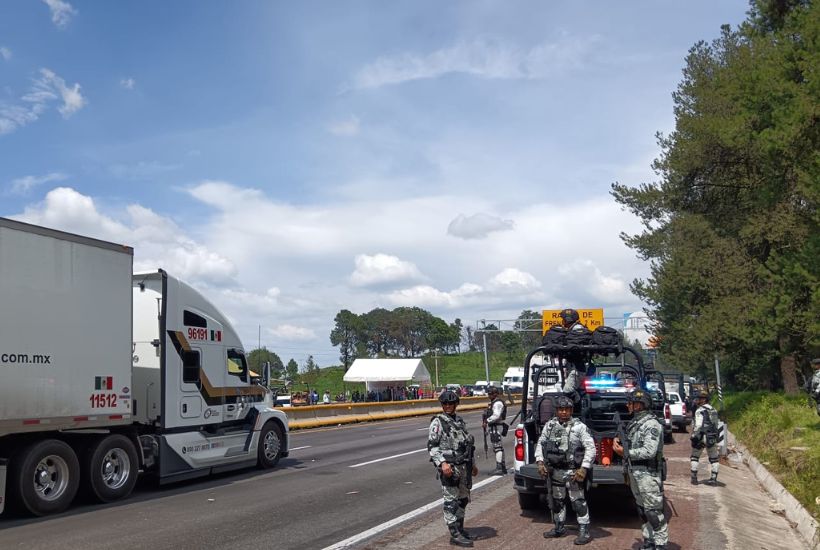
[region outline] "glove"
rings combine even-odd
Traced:
[[[579,482],[579,483],[584,481],[586,477],[587,473],[586,469],[582,467],[583,468],[579,468],[574,472],[573,477],[574,481]]]
[[[540,475],[545,480],[548,474],[548,470],[546,466],[543,461],[539,461],[537,464],[538,471]]]

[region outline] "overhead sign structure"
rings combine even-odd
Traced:
[[[576,309],[579,315],[579,321],[591,331],[604,324],[604,313],[602,308],[596,308],[594,309]],[[561,321],[560,313],[564,310],[543,310],[542,315],[542,334],[545,334],[550,327],[556,325],[561,325]]]

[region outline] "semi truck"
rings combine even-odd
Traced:
[[[79,491],[102,503],[124,498],[131,493],[139,474],[150,475],[162,484],[250,466],[272,468],[289,453],[288,417],[274,408],[274,395],[266,388],[269,372],[257,374],[249,369],[242,343],[228,319],[197,290],[163,270],[133,274],[133,248],[0,217],[0,514],[7,504],[22,512],[40,516],[65,511]]]

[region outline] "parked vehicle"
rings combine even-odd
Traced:
[[[502,380],[502,389],[506,394],[509,390],[510,393],[522,393],[524,384],[524,368],[518,367],[509,367],[506,371]]]
[[[491,381],[481,380],[477,380],[473,387],[473,396],[487,396],[487,387],[492,386],[501,389],[501,383],[497,381]]]
[[[680,431],[684,432],[687,430],[687,426],[692,422],[692,418],[687,412],[687,407],[685,403],[677,392],[668,392],[667,395],[668,404],[670,408],[672,424]]]
[[[532,400],[522,400],[520,415],[521,420],[514,432],[514,449],[515,465],[514,484],[521,510],[542,508],[540,500],[547,490],[547,485],[540,475],[535,462],[535,449],[542,427],[555,413],[555,401],[562,393],[558,387],[569,357],[586,365],[588,373],[598,369],[607,372],[601,378],[594,375],[585,377],[579,390],[573,415],[582,419],[589,429],[596,444],[596,459],[585,481],[586,489],[604,485],[626,485],[622,460],[611,448],[620,427],[633,418],[627,407],[627,392],[637,387],[646,389],[646,377],[641,354],[619,341],[611,345],[541,345],[530,352],[524,362],[524,392],[528,394],[530,383],[537,383]],[[598,364],[599,359],[610,363]],[[540,355],[541,360],[533,360]]]
[[[277,395],[276,397],[275,406],[278,407],[292,407],[291,395]]]
[[[288,453],[288,421],[284,413],[273,409],[272,393],[265,387],[271,375],[267,366],[255,384],[240,339],[227,318],[196,290],[162,270],[132,275],[133,248],[0,218],[0,422],[0,513],[7,499],[17,508],[35,515],[55,514],[68,508],[79,489],[105,503],[129,496],[141,470],[156,476],[161,484],[254,465],[269,469]]]

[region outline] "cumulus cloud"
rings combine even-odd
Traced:
[[[559,265],[557,270],[567,285],[571,284],[588,296],[599,302],[611,303],[616,302],[629,294],[628,283],[622,279],[618,273],[604,273],[591,259],[579,259]]]
[[[53,172],[42,176],[36,176],[30,175],[12,180],[10,184],[10,191],[14,194],[25,194],[34,188],[45,183],[67,180],[68,175],[58,172]]]
[[[39,77],[35,78],[29,91],[21,97],[17,104],[10,104],[0,103],[0,135],[11,132],[35,121],[47,110],[48,106],[56,102],[58,105],[57,109],[64,118],[68,118],[87,104],[86,100],[80,92],[80,85],[76,83],[70,86],[66,84],[65,80],[49,69],[41,68]]]
[[[395,256],[380,253],[373,255],[360,254],[355,257],[355,269],[350,278],[350,282],[356,286],[370,286],[421,279],[422,275],[418,269],[413,263],[402,260]]]
[[[19,218],[23,221],[116,242],[124,243],[135,248],[135,270],[152,270],[162,267],[186,280],[222,285],[232,284],[237,272],[235,264],[187,236],[173,221],[139,205],[130,205],[126,210],[128,221],[120,221],[101,212],[93,199],[67,187],[58,187],[48,192],[42,203],[26,208]]]
[[[45,4],[47,4],[51,13],[52,22],[59,28],[65,28],[70,22],[72,17],[77,14],[77,10],[70,4],[62,0],[43,0]]]
[[[294,342],[307,341],[315,339],[316,335],[312,329],[304,327],[288,324],[280,324],[268,329],[270,335],[278,339]]]
[[[510,230],[514,228],[514,222],[511,220],[506,220],[484,213],[478,213],[471,216],[467,216],[460,214],[450,222],[447,231],[450,235],[464,239],[481,239],[485,238],[492,232]]]
[[[127,78],[122,78],[120,81],[120,86],[125,89],[128,90],[133,90],[136,84],[135,79],[129,77]]]
[[[7,47],[0,47],[0,55],[4,60],[8,60],[12,58],[12,51]]]
[[[352,87],[358,89],[373,88],[415,80],[435,78],[450,73],[461,73],[489,79],[541,79],[571,67],[580,65],[596,41],[596,37],[579,39],[566,36],[554,42],[546,42],[528,49],[487,38],[464,42],[423,55],[411,53],[380,57],[354,74]]]
[[[360,130],[360,122],[357,116],[352,116],[347,119],[336,121],[329,125],[328,130],[331,133],[338,136],[349,137],[358,135]]]
[[[541,283],[532,275],[515,268],[506,268],[491,279],[488,284],[489,291],[498,292],[528,294],[538,291],[541,287]]]

